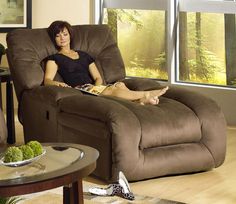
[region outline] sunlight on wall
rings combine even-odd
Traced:
[[[35,28],[47,27],[52,21],[57,20],[65,20],[74,25],[79,24],[88,24],[89,22],[89,0],[49,0],[51,1],[45,0],[33,0],[32,4],[32,14],[33,12],[32,26]]]

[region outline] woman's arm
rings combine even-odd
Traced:
[[[57,72],[58,68],[57,64],[52,60],[48,60],[50,61],[47,61],[45,74],[44,79],[44,85],[48,86],[50,85],[59,86],[66,87],[70,87],[70,86],[62,82],[55,81],[53,80]]]
[[[95,82],[95,85],[102,85],[103,83],[102,77],[101,76],[95,63],[91,63],[89,66],[89,71],[91,75]]]

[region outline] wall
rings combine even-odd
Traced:
[[[32,0],[32,12],[33,16],[32,21],[32,27],[36,28],[47,27],[52,21],[57,20],[65,20],[72,24],[76,25],[77,24],[88,24],[89,22],[89,0]]]
[[[51,22],[55,20],[65,20],[69,22],[69,23],[73,25],[80,24],[88,24],[90,21],[89,11],[90,5],[90,0],[32,0],[32,27],[35,28],[39,28],[48,27]],[[0,43],[2,43],[5,47],[6,45],[6,33],[0,33]],[[5,109],[5,84],[2,84],[3,106],[4,111]],[[2,59],[2,61],[1,66],[8,67],[6,56],[4,55]],[[17,108],[17,102],[16,97],[14,101],[15,103],[15,108]]]

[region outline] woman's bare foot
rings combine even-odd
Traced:
[[[158,97],[166,93],[166,92],[169,88],[168,86],[162,89],[149,91],[145,93],[145,96],[139,101],[141,105],[149,104],[153,105],[157,105],[159,103],[159,99]]]
[[[153,105],[157,105],[159,102],[159,98],[156,96],[152,97],[150,97],[149,100],[149,104]]]
[[[159,103],[159,99],[158,96],[151,96],[150,92],[147,92],[143,98],[139,100],[139,103],[142,105],[150,104],[151,105],[157,105]]]
[[[166,91],[170,88],[168,86],[166,87],[161,89],[155,90],[151,90],[150,92],[150,96],[154,96],[152,97],[157,96],[158,97],[166,93]]]

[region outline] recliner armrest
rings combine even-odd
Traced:
[[[22,106],[27,106],[30,104],[35,108],[36,104],[42,103],[40,104],[44,105],[51,106],[56,108],[58,105],[58,101],[63,98],[75,95],[82,95],[81,91],[77,90],[73,88],[66,87],[50,86],[39,86],[32,89],[29,89],[24,91],[18,104],[18,114],[19,120],[22,124],[23,122],[22,116],[23,116],[22,110]]]
[[[83,118],[83,120],[90,120],[100,122],[106,125],[108,130],[112,133],[112,147],[114,155],[120,155],[116,157],[120,159],[122,154],[129,155],[129,157],[125,157],[131,165],[136,166],[136,162],[140,156],[138,152],[142,133],[141,130],[140,122],[136,115],[129,109],[118,101],[114,97],[104,96],[97,96],[84,95],[82,96],[75,96],[67,97],[59,101],[59,105],[60,113],[64,113],[68,114],[73,115],[73,117]],[[131,103],[133,102],[125,101],[124,102]],[[113,163],[119,162],[113,160]],[[69,122],[64,120],[63,126],[65,122]],[[137,104],[137,106],[143,107],[142,106]],[[124,169],[129,168],[124,166]],[[59,118],[62,120],[64,118]],[[136,106],[136,104],[133,105]]]
[[[148,90],[159,89],[163,87],[156,81],[156,80],[140,78],[128,78],[121,81],[124,82],[129,89],[134,90],[141,90],[139,91]]]
[[[40,86],[33,89],[25,91],[24,94],[30,95],[31,98],[35,98],[36,100],[43,101],[49,104],[53,105],[57,105],[57,103],[60,99],[71,96],[78,95],[82,95],[81,91],[80,91],[76,89],[67,87],[51,86]]]

